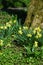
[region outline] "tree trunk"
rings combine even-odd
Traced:
[[[29,27],[34,27],[41,26],[42,29],[43,27],[43,0],[31,0],[30,5],[28,8],[27,15],[26,19],[24,24]]]

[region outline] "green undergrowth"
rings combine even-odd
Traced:
[[[40,26],[33,29],[32,28],[30,29],[26,26],[22,26],[20,23],[19,21],[18,23],[17,16],[10,16],[9,14],[5,12],[2,12],[2,14],[0,13],[2,15],[3,15],[0,20],[0,65],[43,65],[43,29],[40,28]],[[7,18],[2,18],[3,16]],[[9,19],[9,15],[10,17]]]
[[[35,58],[31,57],[24,57],[23,54],[23,48],[21,48],[17,46],[14,44],[14,46],[12,48],[8,47],[3,49],[2,51],[2,55],[0,55],[0,65],[31,65],[29,64],[34,65],[43,65],[43,60],[39,59],[37,59],[34,57]]]

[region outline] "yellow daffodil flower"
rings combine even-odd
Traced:
[[[18,32],[21,36],[23,32],[22,31],[22,30],[19,30]]]
[[[27,37],[32,37],[32,35],[31,34],[27,34]]]
[[[6,24],[7,27],[11,27],[11,24],[7,23]]]
[[[38,32],[37,31],[37,35],[35,36],[37,39],[42,37],[42,34]]]
[[[36,32],[37,31],[33,30],[33,33],[36,34]]]
[[[42,34],[39,34],[39,38],[43,37],[42,36]]]
[[[28,30],[28,27],[27,26],[23,26],[23,29]]]
[[[35,48],[36,47],[38,47],[38,42],[36,40],[34,43]]]
[[[7,29],[7,26],[4,26],[4,29]]]
[[[8,26],[9,27],[11,27],[10,23]]]
[[[40,32],[41,32],[41,28],[39,27],[37,27],[33,30]]]
[[[0,40],[0,46],[3,46],[3,40]]]
[[[1,26],[0,29],[3,29],[3,26]]]
[[[40,27],[36,27],[33,31],[34,34],[36,34],[36,32],[41,32],[41,28]]]
[[[9,23],[12,24],[12,21],[10,19]]]
[[[38,38],[42,37],[42,34],[38,32],[37,31],[37,35],[40,37]]]
[[[41,28],[39,26],[37,30],[39,31],[37,32],[41,32]]]
[[[7,21],[6,25],[10,24],[8,23]]]
[[[16,20],[14,20],[14,23],[16,23]]]

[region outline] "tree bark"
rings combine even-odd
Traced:
[[[39,26],[43,28],[43,0],[31,0],[30,4],[28,8],[27,15],[24,25],[28,26],[29,27],[35,27]]]

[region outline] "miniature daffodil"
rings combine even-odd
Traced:
[[[32,37],[32,35],[31,34],[27,34],[27,37]]]
[[[11,27],[11,24],[7,23],[6,24],[7,27]]]
[[[37,35],[35,36],[37,39],[42,37],[42,34],[38,32],[37,31]]]
[[[34,43],[35,48],[36,47],[38,47],[38,42],[36,40]]]
[[[1,26],[0,29],[3,29],[3,26]]]
[[[3,46],[3,40],[0,40],[0,46]]]
[[[22,30],[19,30],[18,32],[21,36],[23,32],[22,31]]]
[[[12,21],[10,19],[9,23],[12,24]]]
[[[23,29],[28,30],[28,27],[27,26],[23,26]]]
[[[16,23],[16,20],[14,20],[14,23]]]
[[[7,26],[4,26],[4,29],[7,29]]]

